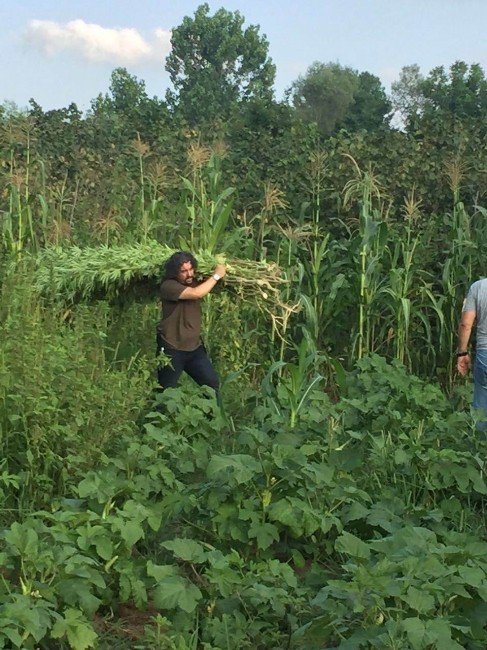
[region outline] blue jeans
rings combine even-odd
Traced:
[[[164,347],[164,353],[170,358],[171,364],[162,366],[158,368],[158,381],[162,389],[176,386],[183,371],[187,373],[198,385],[206,385],[212,388],[218,396],[219,386],[219,379],[206,352],[204,345],[200,345],[195,351],[185,351],[177,350],[168,345],[160,336],[157,336],[157,354]]]
[[[473,407],[476,412],[477,421],[475,426],[479,430],[487,430],[487,349],[482,349],[476,351],[473,374],[474,380],[474,390]]]

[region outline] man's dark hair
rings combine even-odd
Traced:
[[[176,279],[180,269],[183,264],[189,262],[191,263],[194,270],[196,271],[198,263],[195,257],[189,252],[182,251],[178,251],[171,256],[167,261],[165,265],[165,271],[164,280],[169,279]]]

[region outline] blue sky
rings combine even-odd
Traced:
[[[0,101],[11,100],[24,107],[32,96],[45,110],[66,106],[73,100],[82,109],[89,108],[90,100],[99,93],[108,91],[110,73],[116,66],[123,66],[145,82],[150,95],[164,96],[169,80],[164,68],[164,58],[170,46],[170,30],[180,24],[184,16],[193,15],[200,2],[185,0],[0,0],[0,61]],[[403,66],[418,63],[424,75],[437,65],[448,67],[457,59],[480,64],[487,70],[487,0],[239,0],[225,0],[225,2],[208,2],[212,13],[222,6],[229,10],[240,10],[248,24],[258,24],[270,42],[270,54],[277,67],[276,96],[280,99],[285,89],[315,61],[336,62],[378,75],[388,90]]]

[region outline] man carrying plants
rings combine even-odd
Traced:
[[[476,350],[473,374],[474,384],[473,408],[479,412],[480,418],[476,425],[478,430],[487,430],[487,279],[483,279],[472,284],[464,302],[458,334],[457,361],[457,369],[461,376],[466,376],[471,366],[471,358],[467,348],[475,320],[476,322]]]
[[[214,273],[204,281],[199,282],[195,277],[197,262],[194,256],[188,252],[178,251],[167,260],[165,267],[165,274],[161,287],[162,313],[157,328],[157,354],[163,352],[171,362],[158,368],[158,381],[162,389],[177,386],[180,375],[184,371],[200,385],[210,386],[218,394],[219,380],[201,339],[201,307],[200,300],[209,293],[226,273],[226,267],[220,264],[216,266]]]

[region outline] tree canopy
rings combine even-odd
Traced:
[[[466,120],[485,121],[485,115],[487,107],[487,81],[482,67],[478,64],[469,65],[462,61],[456,61],[447,72],[443,66],[435,67],[425,78],[421,73],[417,64],[405,66],[402,70],[398,81],[392,84],[392,99],[395,110],[399,112],[406,125],[411,129],[415,129],[429,121],[454,120]]]
[[[172,107],[177,109],[190,124],[227,116],[238,101],[255,98],[267,100],[272,98],[275,67],[268,55],[268,42],[265,36],[259,35],[259,26],[251,25],[244,28],[244,18],[238,11],[232,12],[220,8],[213,16],[209,16],[209,7],[206,3],[199,6],[193,17],[185,17],[181,25],[172,31],[172,49],[166,60],[166,67],[175,90],[168,92],[167,98]]]
[[[105,131],[110,131],[112,136],[116,135],[118,140],[123,141],[135,138],[138,134],[145,140],[152,140],[157,136],[158,127],[167,114],[167,108],[165,102],[155,97],[149,97],[146,91],[145,82],[132,75],[124,68],[116,68],[111,75],[109,92],[104,95],[100,94],[91,104],[90,116],[92,123],[96,122],[98,126],[105,125]],[[105,137],[100,132],[97,128],[97,137]]]
[[[305,120],[315,122],[323,135],[330,135],[340,128],[346,128],[353,131],[361,129],[372,130],[384,124],[391,107],[380,81],[377,77],[367,72],[361,73],[337,63],[327,63],[315,62],[308,69],[305,75],[299,77],[292,85],[289,91],[293,105]]]

